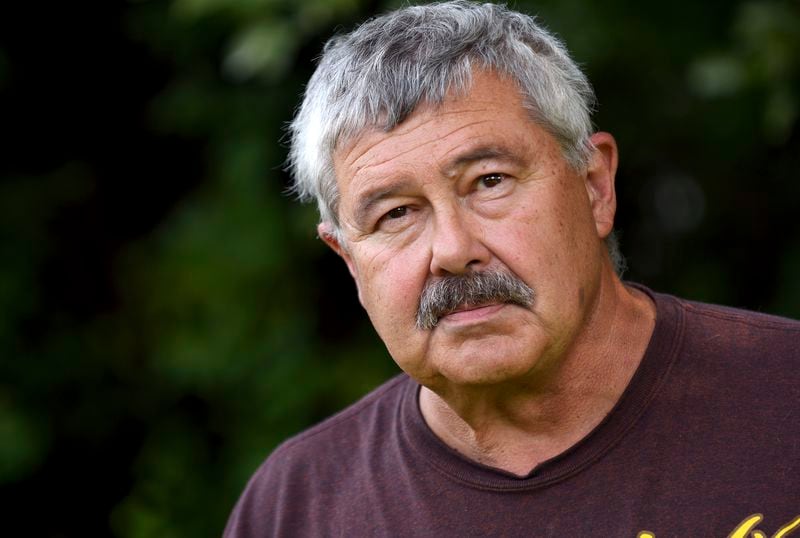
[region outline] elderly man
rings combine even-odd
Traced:
[[[562,45],[529,17],[499,6],[458,1],[403,9],[375,19],[329,42],[292,127],[291,159],[298,193],[317,200],[321,214],[318,235],[342,257],[356,282],[360,301],[393,358],[405,372],[351,407],[279,447],[256,473],[231,516],[225,536],[702,536],[789,535],[800,523],[800,422],[796,411],[799,398],[800,324],[788,320],[684,301],[620,281],[614,237],[616,146],[611,134],[591,131],[593,91]]]

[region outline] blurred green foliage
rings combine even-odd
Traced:
[[[93,29],[84,46],[45,42],[40,51],[22,39],[0,39],[0,89],[4,116],[18,119],[3,147],[29,149],[8,151],[0,192],[0,490],[12,516],[10,528],[29,536],[216,537],[251,472],[278,442],[349,403],[397,371],[360,310],[345,270],[315,237],[315,211],[287,198],[282,134],[326,37],[398,2],[251,0],[142,0],[105,6],[109,32]],[[800,238],[797,221],[800,159],[800,7],[791,0],[644,4],[611,0],[602,4],[581,0],[516,1],[517,9],[540,14],[588,71],[600,98],[596,125],[617,135],[621,150],[618,225],[632,278],[661,291],[800,317]],[[99,54],[106,40],[129,51],[108,66]],[[69,51],[66,67],[46,62],[61,45]],[[109,105],[130,89],[135,110]],[[98,11],[66,7],[64,22]],[[140,135],[111,141],[107,138],[130,127]],[[66,35],[68,25],[53,23],[51,35]],[[30,11],[21,20],[39,21]]]

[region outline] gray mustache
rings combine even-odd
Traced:
[[[436,326],[441,317],[463,306],[478,306],[492,302],[510,303],[529,308],[533,306],[534,290],[513,274],[496,271],[483,271],[447,276],[428,281],[422,292],[416,318],[416,327],[421,330],[431,330]]]

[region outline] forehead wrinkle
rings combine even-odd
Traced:
[[[398,134],[405,134],[419,127],[436,120],[441,117],[456,115],[467,113],[483,113],[497,108],[497,105],[489,100],[470,99],[460,102],[457,100],[448,100],[440,104],[431,104],[429,103],[419,106],[406,120],[392,128],[389,132],[393,131]],[[410,125],[415,119],[424,115],[429,116],[416,125]],[[462,103],[464,106],[450,110],[448,105],[457,105]],[[487,106],[478,106],[484,102]]]
[[[397,158],[414,151],[430,143],[430,141],[424,141],[418,143],[415,145],[400,152],[386,158],[378,162],[372,162],[356,167],[354,175],[366,170],[383,165]],[[372,146],[373,148],[378,145],[384,142],[389,142],[389,140],[385,139]],[[353,163],[357,162],[368,152],[366,152]]]
[[[418,124],[409,127],[403,124],[399,125],[390,131],[382,131],[375,125],[365,129],[359,135],[352,137],[349,148],[343,156],[342,160],[346,165],[355,167],[355,174],[366,167],[382,164],[384,161],[371,165],[356,166],[359,161],[375,148],[386,142],[393,141],[387,137],[391,134],[398,136],[403,136],[435,120],[437,116],[432,116],[425,119]],[[349,158],[351,154],[359,149],[359,141],[363,140],[368,134],[381,135],[386,135],[370,143],[348,164]]]
[[[353,175],[368,169],[383,165],[391,161],[432,143],[432,140],[425,140],[390,156],[378,162],[373,162],[356,167]],[[444,134],[437,137],[437,141],[443,139],[461,131],[482,123],[486,123],[488,120],[483,119],[458,126]],[[391,138],[385,138],[372,145],[357,158],[353,163],[354,165],[376,147],[384,143],[392,142]],[[410,130],[405,133],[413,132]],[[431,121],[435,118],[425,121]]]
[[[445,138],[451,136],[456,133],[465,129],[467,129],[484,123],[488,123],[490,121],[487,119],[480,119],[482,120],[473,121],[459,126],[448,132],[439,138]]]
[[[479,107],[474,107],[470,106],[469,108],[465,107],[459,108],[452,110],[448,110],[442,105],[434,109],[430,113],[432,116],[419,125],[435,120],[437,117],[454,115],[466,113],[481,113],[489,111],[495,108],[490,102],[489,106]],[[477,104],[471,101],[470,105],[475,105]],[[406,132],[414,128],[411,128],[402,132]]]
[[[449,111],[445,106],[447,102],[436,105],[428,103],[421,105],[416,110],[409,119],[403,122],[390,131],[401,136],[409,133],[416,129],[436,120],[441,117],[468,113],[481,113],[493,110],[496,106],[491,100],[479,100],[475,101],[467,101],[463,104],[471,106]],[[357,135],[350,138],[350,147],[342,157],[342,161],[346,164],[349,159],[350,154],[358,149],[358,141],[361,136]],[[352,161],[354,165],[362,156],[387,140],[383,138],[368,146],[357,158]],[[380,133],[382,132],[378,125],[374,124],[361,131],[362,135],[367,132]],[[416,125],[409,125],[409,121],[416,117],[427,114],[429,116]],[[476,106],[477,104],[486,102],[488,106]]]

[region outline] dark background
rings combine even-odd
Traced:
[[[397,371],[367,322],[343,265],[315,239],[313,208],[300,206],[283,194],[289,179],[280,169],[287,148],[279,141],[326,36],[396,2],[345,0],[229,0],[115,1],[88,2],[5,2],[0,10],[0,464],[0,501],[4,536],[218,537],[234,501],[256,466],[280,440],[344,406]],[[595,85],[600,103],[596,125],[616,135],[621,149],[618,226],[630,268],[626,277],[665,292],[800,318],[800,202],[800,6],[792,0],[638,2],[516,1],[518,9],[540,14],[548,26],[562,36]]]

